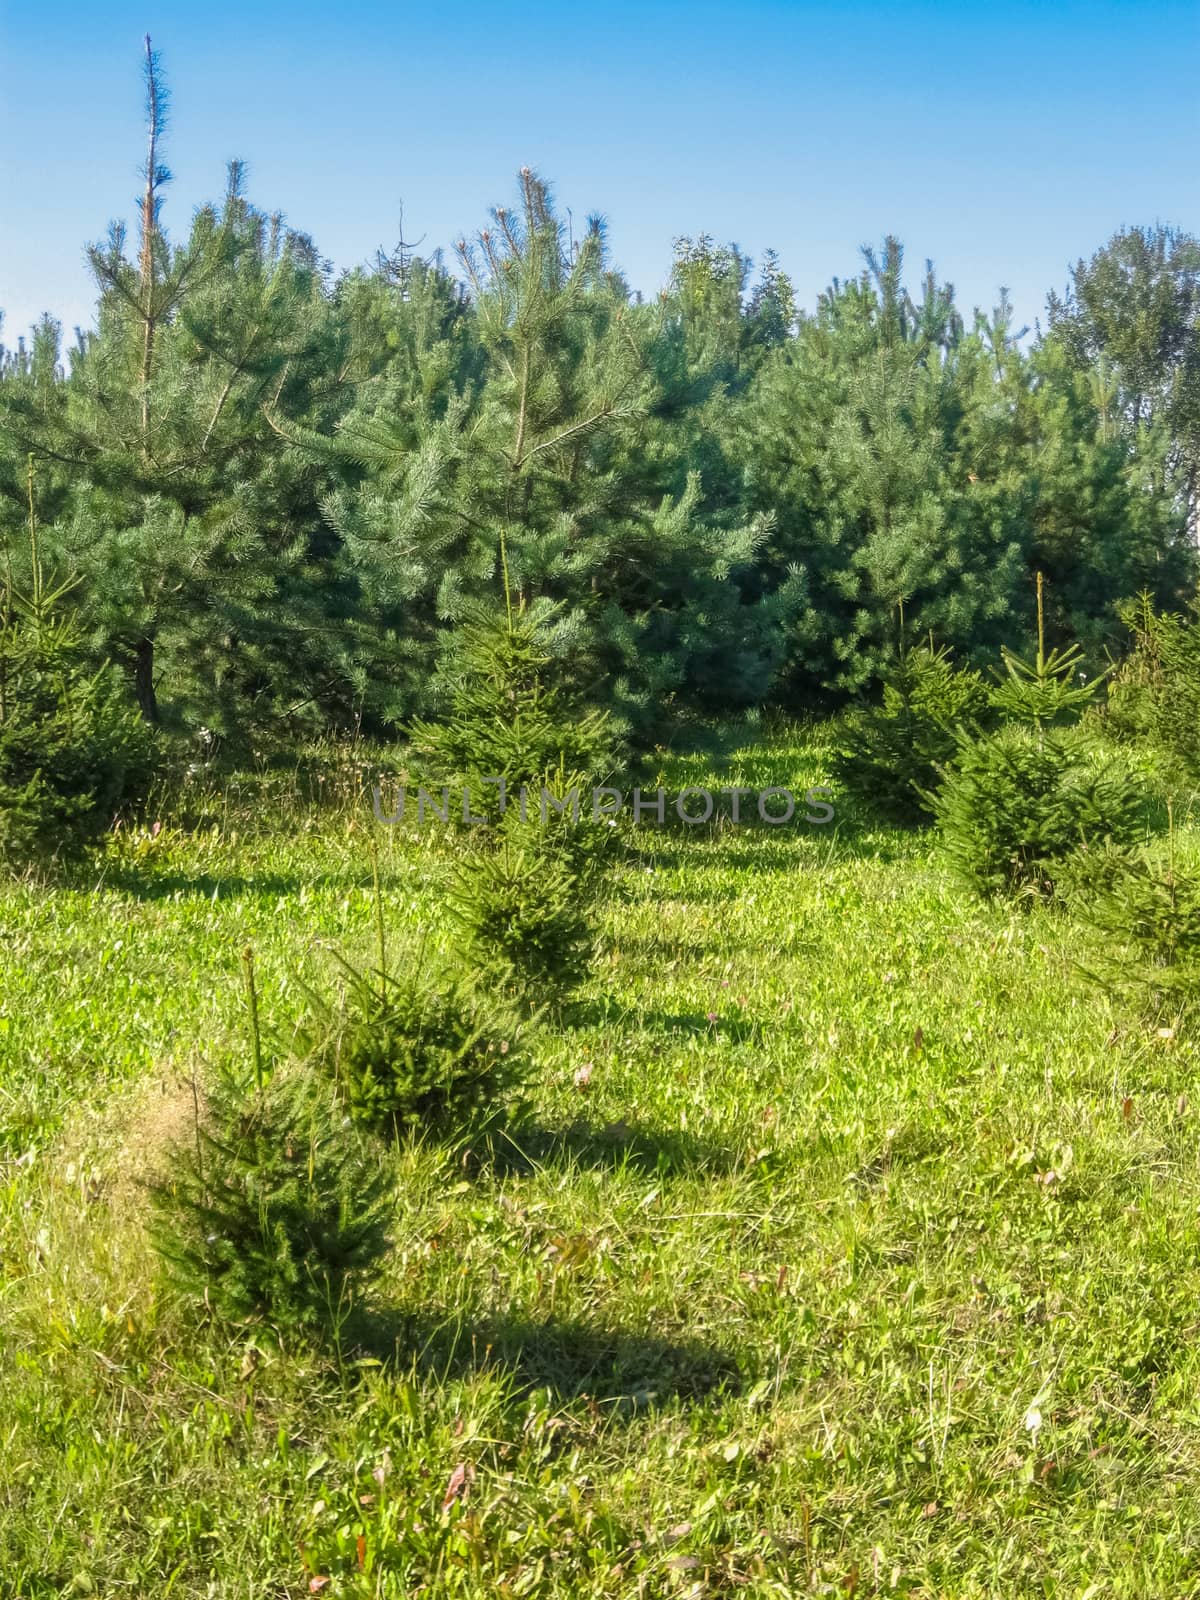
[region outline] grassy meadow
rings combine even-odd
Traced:
[[[840,802],[834,826],[642,827],[611,876],[594,976],[573,1014],[539,1030],[527,1117],[485,1147],[413,1138],[390,1150],[390,1247],[379,1289],[324,1346],[304,1346],[188,1321],[161,1285],[144,1229],[146,1183],[194,1133],[196,1079],[248,1047],[239,953],[253,947],[268,1050],[286,1051],[313,982],[332,982],[334,950],[370,961],[375,921],[371,838],[376,839],[387,934],[397,963],[430,961],[445,937],[446,829],[377,826],[352,774],[331,772],[320,804],[262,778],[177,800],[156,829],[116,836],[97,863],[49,886],[27,879],[0,886],[0,1595],[6,1600],[82,1595],[267,1600],[295,1597],[955,1596],[1172,1597],[1200,1594],[1200,1179],[1195,1044],[1136,1024],[1087,974],[1088,940],[1064,911],[974,903],[949,877],[931,835],[874,827]],[[664,758],[663,784],[811,785],[828,779],[826,733],[804,728],[730,737],[718,753]],[[1197,857],[1200,835],[1184,824],[1176,848]]]

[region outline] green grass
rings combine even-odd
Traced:
[[[190,806],[190,824],[114,848],[90,881],[0,889],[0,1596],[373,1596],[1186,1596],[1200,1593],[1200,1174],[1193,1043],[1135,1025],[1081,974],[1082,934],[1063,913],[971,904],[948,878],[929,839],[862,827],[644,831],[613,881],[595,976],[576,1021],[540,1036],[531,1125],[495,1155],[415,1142],[395,1152],[393,1242],[379,1296],[355,1339],[308,1351],[198,1331],[158,1289],[138,1179],[191,1127],[191,1076],[245,1043],[238,954],[253,944],[264,1015],[281,1049],[305,1009],[302,981],[330,971],[329,945],[369,960],[373,936],[369,805],[308,811],[257,795]],[[428,959],[442,946],[447,839],[379,829],[388,931],[398,960]],[[723,780],[804,787],[826,776],[820,736],[797,734],[726,753]],[[663,769],[672,792],[717,770],[696,756]]]

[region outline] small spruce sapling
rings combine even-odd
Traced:
[[[482,986],[449,975],[437,980],[422,973],[419,965],[400,975],[393,974],[389,961],[377,839],[371,835],[377,966],[364,971],[340,955],[336,957],[345,981],[336,1000],[310,987],[311,1014],[300,1035],[301,1052],[331,1081],[353,1119],[391,1137],[419,1128],[439,1136],[478,1133],[515,1110],[515,1097],[527,1065],[524,1027],[512,1009],[485,994]]]
[[[908,827],[930,822],[931,792],[937,788],[939,768],[954,757],[957,729],[974,723],[986,713],[988,690],[977,672],[954,666],[948,649],[933,645],[906,648],[902,615],[898,654],[884,681],[881,704],[848,714],[844,724],[845,737],[835,757],[835,777],[884,819]]]
[[[1046,727],[1076,723],[1082,711],[1093,702],[1108,673],[1089,679],[1078,644],[1047,652],[1045,644],[1044,575],[1039,571],[1036,581],[1037,603],[1037,650],[1032,662],[1005,647],[1001,651],[1004,673],[991,692],[991,702],[1004,721],[1033,727],[1039,732]]]
[[[1005,650],[1006,675],[991,694],[992,707],[1006,719],[1000,728],[989,733],[959,729],[953,759],[940,770],[941,788],[929,798],[950,866],[967,886],[984,897],[1050,898],[1069,875],[1081,852],[1129,844],[1140,830],[1143,794],[1130,773],[1111,762],[1099,762],[1092,740],[1075,723],[1103,680],[1074,680],[1079,659],[1077,650],[1045,651],[1044,586],[1040,572],[1037,581],[1037,653],[1032,663]]]
[[[1120,611],[1133,636],[1133,648],[1114,674],[1105,711],[1105,727],[1121,739],[1151,745],[1171,781],[1190,788],[1200,781],[1200,615],[1155,614],[1150,595],[1144,594]]]
[[[331,1084],[298,1062],[266,1070],[251,950],[242,956],[251,1046],[252,1083],[237,1065],[226,1066],[205,1096],[192,1142],[173,1150],[169,1172],[151,1184],[151,1240],[164,1263],[169,1281],[187,1302],[228,1323],[261,1322],[281,1336],[335,1332],[367,1284],[386,1245],[387,1181],[381,1162],[349,1120]]]
[[[439,1137],[478,1133],[516,1109],[519,1088],[528,1064],[522,1024],[509,1007],[486,996],[478,985],[446,976],[436,981],[414,973],[395,976],[383,970],[363,971],[339,956],[345,982],[340,997],[333,1001],[313,991],[311,1017],[302,1035],[302,1048],[335,1090],[353,1120],[389,1137],[420,1129]]]
[[[488,823],[470,828],[449,885],[450,912],[456,926],[456,950],[468,970],[530,1011],[562,1001],[585,978],[595,938],[592,913],[612,832],[592,815],[590,790],[610,777],[619,747],[609,715],[583,705],[558,684],[545,632],[550,612],[537,617],[511,601],[503,542],[504,610],[474,610],[464,628],[462,666],[447,719],[440,725],[419,724],[413,737],[418,754],[440,765],[444,774],[472,787]],[[481,791],[494,779],[488,806]]]
[[[1109,850],[1100,853],[1074,885],[1077,916],[1094,935],[1094,948],[1080,965],[1097,983],[1135,1007],[1147,1021],[1179,1026],[1194,1023],[1200,1008],[1200,876],[1181,868],[1177,861],[1173,808],[1169,806],[1167,851],[1165,861],[1144,850]]]
[[[1091,750],[1075,729],[1051,729],[1041,733],[1019,725],[1010,725],[981,736],[960,735],[954,762],[943,773],[943,785],[930,800],[949,863],[960,879],[981,897],[1049,898],[1066,866],[1082,849],[1094,849],[1106,843],[1129,844],[1139,832],[1142,797],[1128,773],[1111,765],[1096,767]]]

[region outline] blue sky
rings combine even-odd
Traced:
[[[859,245],[899,233],[914,283],[928,255],[967,305],[991,305],[1004,282],[1023,321],[1041,315],[1047,288],[1065,284],[1069,264],[1126,222],[1163,220],[1200,230],[1200,7],[1163,2],[1014,5],[715,3],[611,3],[584,11],[546,4],[278,4],[45,4],[0,0],[0,305],[8,344],[43,309],[71,324],[90,319],[92,299],[82,248],[118,216],[133,222],[142,148],[140,39],[148,29],[163,54],[173,98],[166,226],[182,229],[195,205],[219,194],[229,157],[248,161],[250,198],[308,232],[338,268],[363,261],[394,240],[401,203],[407,234],[433,247],[484,224],[489,206],[512,200],[515,170],[528,162],[552,180],[561,205],[607,216],[614,259],[647,294],[666,281],[674,236],[704,231],[757,257],[774,245],[807,305],[831,277],[857,271]]]

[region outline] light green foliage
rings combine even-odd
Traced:
[[[0,888],[0,1173],[0,1508],[0,1574],[13,1594],[131,1593],[231,1599],[322,1590],[352,1600],[396,1600],[424,1587],[463,1600],[523,1591],[564,1600],[624,1600],[635,1586],[662,1600],[696,1583],[762,1596],[818,1590],[1001,1597],[1098,1586],[1117,1600],[1188,1593],[1199,1549],[1200,1457],[1193,1418],[1200,1359],[1192,1332],[1200,1289],[1194,1040],[1147,1032],[1085,974],[1087,931],[1062,907],[966,901],[925,838],[884,829],[679,831],[618,866],[602,915],[606,951],[575,1020],[532,1044],[527,1159],[463,1167],[457,1151],[426,1139],[381,1148],[392,1241],[373,1294],[376,1320],[329,1354],[197,1326],[161,1293],[121,1188],[156,1125],[140,1111],[175,1061],[185,1074],[178,1134],[191,1138],[190,1063],[246,1047],[233,952],[254,942],[264,1016],[283,1041],[308,1004],[294,980],[318,939],[338,942],[364,967],[375,945],[375,907],[359,812],[315,814],[232,792],[188,801],[202,828],[182,834],[171,812],[147,849],[93,888]],[[380,870],[395,971],[405,971],[445,930],[442,834],[380,830]],[[665,785],[828,781],[829,734],[820,730],[664,763]],[[1178,832],[1176,872],[1196,873],[1197,835]]]
[[[1155,612],[1146,594],[1126,608],[1124,616],[1133,633],[1134,647],[1113,678],[1105,709],[1105,726],[1125,740],[1143,740],[1152,747],[1174,781],[1193,786],[1200,778],[1200,624],[1195,617]]]
[[[1156,852],[1109,849],[1084,866],[1074,887],[1078,914],[1094,935],[1085,963],[1098,979],[1125,997],[1143,1016],[1168,1026],[1194,1024],[1200,999],[1200,877],[1176,863],[1173,838],[1165,860]]]
[[[1006,647],[1002,652],[1004,674],[991,692],[991,703],[1006,721],[1038,728],[1048,725],[1076,722],[1082,710],[1093,702],[1104,679],[1090,678],[1081,664],[1083,657],[1079,647],[1071,646],[1064,650],[1040,651],[1034,661],[1027,661]]]

